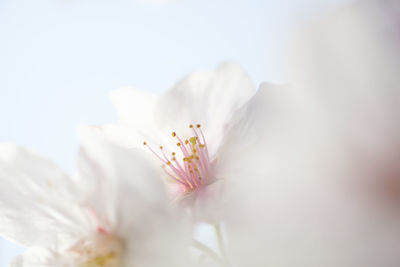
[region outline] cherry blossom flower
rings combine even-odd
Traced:
[[[136,151],[128,150],[112,145],[99,136],[83,131],[81,136],[84,141],[80,152],[78,174],[72,177],[68,176],[59,168],[51,162],[24,148],[9,144],[0,144],[0,177],[1,181],[0,206],[0,233],[8,239],[28,247],[28,252],[15,258],[10,266],[34,266],[108,267],[139,266],[187,266],[186,240],[191,238],[189,229],[174,213],[163,198],[163,185],[156,179],[151,179],[154,175],[153,170]],[[177,256],[178,250],[181,255]]]
[[[239,169],[245,166],[238,163],[245,157],[246,146],[260,142],[260,135],[255,134],[250,128],[252,118],[238,119],[245,116],[244,105],[253,99],[257,99],[262,92],[256,93],[255,87],[241,67],[235,64],[226,63],[219,66],[214,72],[199,72],[188,75],[165,93],[159,96],[143,91],[131,88],[122,88],[111,93],[111,98],[117,110],[119,119],[119,127],[105,127],[105,131],[114,136],[117,141],[125,140],[127,146],[141,146],[158,161],[158,165],[164,170],[161,179],[168,181],[168,187],[177,201],[192,208],[194,216],[202,220],[212,221],[221,219],[222,205],[224,199],[224,191],[230,187],[225,185],[229,180],[228,170]],[[233,155],[226,155],[229,146],[236,146],[229,141],[229,136],[235,136],[240,133],[243,139],[238,142],[242,150]],[[232,157],[230,165],[221,155]],[[241,123],[235,127],[237,133],[230,133],[236,123]],[[264,98],[261,98],[260,105],[265,104]],[[266,114],[252,114],[262,117]]]

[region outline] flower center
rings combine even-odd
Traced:
[[[193,130],[193,135],[183,141],[175,132],[172,132],[172,137],[177,139],[176,147],[178,147],[181,158],[177,158],[177,154],[173,151],[169,157],[162,146],[160,146],[160,153],[155,152],[145,141],[144,144],[163,164],[162,166],[166,174],[172,181],[181,185],[186,193],[191,192],[198,188],[209,180],[211,166],[206,141],[200,125],[198,123],[196,126],[190,125],[189,128]]]
[[[107,233],[98,233],[94,239],[90,241],[82,242],[75,246],[72,251],[76,253],[79,262],[77,266],[82,267],[118,267],[122,266],[121,259],[123,248],[121,242],[115,237]]]

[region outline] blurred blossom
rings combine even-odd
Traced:
[[[280,150],[277,155],[282,155],[288,169],[278,173],[279,183],[283,184],[281,195],[274,192],[264,199],[267,207],[258,217],[266,216],[265,231],[258,230],[270,244],[271,260],[274,266],[399,266],[400,262],[400,215],[399,211],[400,199],[400,125],[398,121],[400,102],[400,62],[399,15],[400,1],[362,1],[342,9],[303,29],[293,44],[292,57],[292,80],[284,93],[286,102],[282,108],[291,119],[289,130],[294,134],[285,143],[293,147],[287,151]],[[248,234],[243,237],[252,240]]]
[[[177,251],[185,251],[187,244],[184,240],[190,239],[190,233],[164,201],[160,183],[155,179],[151,179],[152,170],[145,161],[134,152],[111,145],[98,135],[83,131],[81,135],[84,142],[79,158],[79,173],[73,177],[68,177],[54,164],[21,147],[5,144],[0,145],[0,176],[2,183],[0,198],[0,210],[1,218],[0,231],[5,237],[29,248],[25,254],[14,259],[10,266],[55,266],[88,267],[155,266],[188,266],[184,253],[179,258],[173,254]],[[149,256],[156,254],[157,258]]]
[[[339,166],[333,166],[335,173],[343,171],[347,173],[339,173],[338,178],[342,175],[343,181],[354,190],[358,190],[386,206],[391,205],[397,207],[400,203],[400,172],[399,165],[400,125],[397,121],[400,109],[400,30],[400,3],[396,1],[364,1],[345,9],[307,30],[296,45],[293,73],[293,83],[296,87],[293,93],[298,99],[302,109],[308,111],[315,120],[314,130],[325,137],[328,151],[322,151],[329,157],[331,164],[339,164]]]

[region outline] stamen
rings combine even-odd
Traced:
[[[189,155],[189,154],[185,146],[186,145],[182,145],[181,148],[181,150],[185,157],[188,157]],[[178,135],[177,137],[178,141],[182,144],[183,144],[183,143],[180,137]],[[186,139],[185,144],[187,144],[186,141],[187,141]]]
[[[143,142],[144,145],[158,158],[164,163],[168,164],[167,161],[162,158],[149,146],[148,146],[146,142]]]
[[[204,144],[205,150],[205,152],[206,160],[209,161],[209,155],[206,141],[203,133],[200,127],[199,126],[199,130],[198,128],[200,134],[202,138],[202,142],[200,143]],[[193,129],[193,132],[194,130],[196,136],[198,137],[198,136],[197,132]]]
[[[189,137],[183,141],[175,132],[171,134],[173,138],[177,138],[177,142],[176,144],[180,149],[183,155],[180,161],[175,152],[171,152],[170,157],[168,157],[164,150],[163,146],[160,146],[160,153],[156,153],[146,142],[142,142],[154,155],[162,161],[162,167],[167,176],[177,183],[181,184],[185,189],[185,191],[192,191],[202,185],[204,178],[209,176],[210,164],[207,148],[204,136],[200,128],[201,128],[200,124],[196,124],[195,127],[191,124],[188,128],[192,128],[194,136]],[[199,134],[200,132],[201,140]]]

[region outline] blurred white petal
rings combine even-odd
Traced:
[[[56,256],[57,255],[50,251],[42,248],[35,247],[29,249],[23,254],[15,257],[9,265],[9,267],[52,267],[56,266],[61,267],[74,267],[68,261],[64,261]]]
[[[246,265],[266,263],[276,266],[398,266],[400,261],[399,252],[399,197],[399,133],[398,114],[400,65],[399,54],[398,17],[392,16],[399,7],[394,1],[364,1],[346,8],[308,28],[294,45],[293,76],[292,85],[287,87],[290,93],[288,99],[292,105],[289,117],[298,119],[299,123],[291,123],[287,130],[295,133],[290,137],[280,140],[280,150],[273,150],[274,158],[280,164],[268,177],[263,190],[253,187],[248,204],[243,204],[252,220],[238,220],[232,231],[232,244],[240,242],[254,245],[245,248],[232,246],[233,256],[243,253],[247,257],[238,257],[238,261]],[[267,259],[259,256],[254,249],[262,246],[269,253]],[[239,232],[243,225],[252,231]],[[250,207],[258,204],[258,210]]]
[[[62,247],[71,242],[71,239],[79,237],[81,231],[87,227],[81,217],[81,210],[75,201],[76,187],[72,180],[65,174],[53,163],[33,153],[26,149],[10,144],[0,144],[0,177],[1,181],[0,208],[1,219],[0,228],[0,232],[6,237],[20,244],[29,246],[36,245],[41,245],[47,247],[51,244]]]

